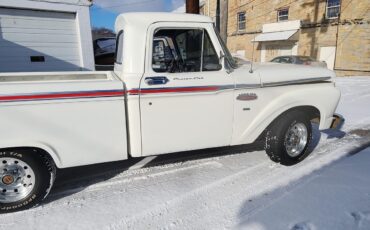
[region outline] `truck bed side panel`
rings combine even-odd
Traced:
[[[0,136],[0,148],[15,147],[39,147],[49,152],[59,168],[69,167],[114,161],[127,159],[127,139],[125,117],[124,94],[122,82],[113,80],[109,81],[83,82],[76,83],[72,82],[36,83],[27,83],[0,85],[0,125],[1,129]],[[27,92],[26,94],[19,91]]]

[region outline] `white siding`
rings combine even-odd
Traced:
[[[0,8],[0,72],[31,71],[58,71],[62,70],[66,71],[81,70],[80,50],[79,37],[77,29],[76,17],[76,13],[66,13],[47,11],[6,8]],[[31,56],[43,56],[46,62],[31,62]]]

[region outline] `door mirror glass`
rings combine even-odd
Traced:
[[[153,62],[152,66],[155,71],[158,72],[166,72],[169,70],[173,57],[171,50],[171,49],[166,42],[166,41],[167,40],[158,38],[154,40],[153,47]]]

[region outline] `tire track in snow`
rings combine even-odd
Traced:
[[[138,169],[128,170],[118,174],[108,180],[102,181],[98,179],[97,184],[93,181],[96,180],[96,175],[90,178],[85,178],[82,180],[76,180],[71,184],[66,183],[64,187],[63,184],[59,185],[60,189],[51,193],[48,198],[53,200],[70,194],[69,199],[55,200],[51,204],[45,205],[45,209],[50,205],[52,208],[60,206],[69,206],[73,205],[80,206],[80,203],[95,199],[101,199],[113,196],[116,194],[103,194],[99,195],[99,191],[102,191],[119,187],[123,187],[124,184],[129,184],[144,180],[153,179],[171,174],[183,172],[182,171],[198,169],[205,167],[209,169],[215,168],[219,168],[223,166],[220,161],[240,155],[245,153],[239,153],[235,154],[209,157],[201,159],[192,160],[187,157],[182,157],[176,160],[184,160],[184,161]],[[86,186],[73,186],[85,181],[90,179],[90,183],[94,183],[94,184]],[[113,172],[107,172],[104,174],[109,174]],[[102,173],[100,177],[105,176]]]
[[[106,171],[97,175],[91,176],[92,177],[79,178],[71,183],[70,182],[64,183],[59,184],[57,190],[52,191],[49,197],[53,197],[61,195],[70,193],[76,191],[80,191],[82,187],[86,191],[94,191],[99,188],[108,187],[117,183],[122,183],[145,179],[148,177],[153,177],[158,174],[158,176],[163,175],[178,171],[189,168],[198,168],[203,165],[212,164],[217,164],[221,159],[225,159],[231,157],[235,155],[240,155],[236,154],[209,157],[201,159],[192,160],[187,157],[183,157],[176,160],[181,162],[171,163],[172,162],[166,163],[167,161],[160,162],[160,164],[165,163],[162,165],[152,166],[143,168],[135,169],[128,169],[122,172],[107,180],[99,181],[96,177],[100,178],[106,175],[112,175],[119,170]],[[95,184],[87,186],[75,186],[86,180]],[[68,189],[68,187],[76,187],[72,189]],[[98,183],[94,183],[95,180]]]
[[[61,203],[58,201],[53,202],[53,207],[60,205],[70,205],[74,203],[78,203],[81,201],[86,201],[92,199],[96,199],[96,194],[99,190],[112,189],[112,187],[122,187],[123,184],[132,183],[142,180],[154,179],[154,178],[163,176],[188,170],[193,170],[197,168],[207,167],[210,168],[219,168],[223,166],[222,164],[214,160],[202,162],[189,162],[189,164],[172,164],[171,167],[166,167],[166,171],[162,169],[164,168],[160,166],[143,169],[136,170],[135,172],[128,172],[129,175],[121,174],[109,180],[97,183],[89,186],[84,189],[81,198],[77,193],[73,200],[63,201]],[[55,193],[50,197],[64,195],[76,191],[80,191],[81,189],[78,188],[74,189],[69,189]],[[98,197],[101,199],[106,198],[115,195],[113,194],[105,194]],[[130,177],[132,173],[137,176]],[[90,197],[89,194],[93,194],[95,196]],[[161,170],[163,171],[152,172],[156,170]]]
[[[226,206],[221,204],[223,203],[228,205],[228,210],[223,210],[223,218],[215,218],[216,222],[221,220],[224,226],[225,222],[230,224],[236,221],[230,221],[235,215],[235,208],[240,204],[240,200],[250,199],[254,197],[258,194],[264,194],[287,185],[339,159],[346,155],[355,148],[369,141],[367,138],[360,138],[353,135],[349,135],[340,140],[323,145],[309,158],[300,164],[288,168],[278,165],[267,171],[259,169],[267,167],[269,163],[265,162],[258,165],[233,174],[215,182],[199,188],[167,202],[135,215],[123,221],[111,224],[106,229],[129,229],[133,228],[138,229],[149,227],[140,225],[143,223],[152,223],[154,220],[158,225],[154,224],[153,226],[163,226],[166,222],[170,222],[162,229],[169,229],[179,227],[176,223],[180,223],[184,226],[191,226],[193,218],[200,218],[204,212]],[[184,203],[190,203],[189,207],[197,207],[196,211],[187,218],[178,218],[182,215],[173,215],[175,207]],[[217,202],[220,204],[212,204],[212,197],[216,198],[223,194],[229,194],[229,187],[234,185],[233,191],[239,191],[226,197],[222,200]],[[266,205],[261,207],[253,207],[242,214],[249,216],[258,211],[266,207]],[[254,180],[251,182],[242,177],[252,174],[261,180]],[[206,203],[204,205],[199,205],[200,200]],[[278,197],[274,197],[270,200],[278,199]],[[243,190],[242,184],[247,188]],[[290,175],[293,170],[295,175]],[[266,202],[269,206],[272,202]],[[231,208],[230,203],[234,203]],[[237,189],[234,187],[239,184]],[[216,196],[211,195],[216,193]]]
[[[135,215],[129,219],[133,219],[139,221],[144,217],[150,215],[148,216],[153,216],[157,211],[161,215],[163,210],[169,212],[169,206],[173,206],[181,202],[185,199],[196,195],[200,193],[203,193],[210,189],[221,186],[226,183],[234,179],[252,172],[259,171],[259,169],[265,168],[272,164],[270,162],[264,162],[254,166],[238,172],[230,175],[219,180],[202,187],[196,189],[190,192],[186,193],[181,196],[167,202]],[[116,224],[111,224],[107,229],[124,229],[129,226],[123,226],[130,222],[128,220],[124,220]]]

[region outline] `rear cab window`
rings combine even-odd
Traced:
[[[115,59],[115,63],[120,64],[122,64],[123,60],[123,52],[124,32],[122,31],[120,31],[117,36],[116,42],[117,42],[116,46]]]

